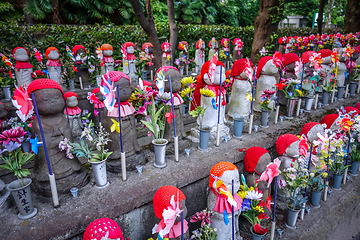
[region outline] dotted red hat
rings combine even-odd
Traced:
[[[128,82],[131,84],[129,77],[124,73],[119,71],[111,71],[107,73],[104,76],[105,79],[111,78],[110,79],[111,82],[116,82],[120,80],[122,78],[124,78],[130,81]]]
[[[258,65],[256,73],[256,78],[259,78],[261,73],[262,69],[268,61],[272,60],[272,56],[264,56],[266,57],[262,57],[259,62]]]
[[[209,181],[209,187],[212,188],[213,186],[213,182],[216,180],[211,176],[213,175],[220,178],[226,170],[227,171],[238,170],[238,168],[233,164],[229,162],[227,162],[223,161],[225,162],[220,162],[214,165],[211,170],[210,172]]]
[[[292,134],[284,134],[280,136],[279,136],[275,144],[276,144],[276,148],[277,152],[279,155],[283,155],[288,147],[293,143],[300,140],[299,139],[297,136],[296,136]]]
[[[157,218],[162,219],[163,210],[170,206],[170,201],[172,196],[175,195],[174,199],[177,203],[183,200],[186,200],[186,198],[182,191],[177,188],[173,186],[166,185],[158,189],[155,194],[153,198],[153,205],[155,214]]]
[[[52,88],[60,90],[63,95],[64,95],[63,91],[59,84],[55,81],[50,79],[40,78],[42,79],[37,79],[31,82],[28,87],[27,90],[27,91],[29,94],[37,90],[44,89],[50,89]]]
[[[356,107],[348,106],[346,107],[344,107],[344,110],[347,112],[345,113],[355,112],[349,116],[353,117],[355,117],[353,116],[360,114],[360,112]]]
[[[239,76],[244,70],[246,65],[247,59],[238,59],[233,65],[231,72],[231,77]],[[253,66],[253,65],[250,60],[250,64],[252,68]]]
[[[27,49],[23,47],[17,47],[13,49],[13,59],[14,57],[15,51],[18,49],[25,49],[28,55],[29,55],[29,53]]]
[[[96,220],[89,224],[89,226],[87,227],[83,236],[83,240],[101,240],[103,236],[104,237],[106,236],[107,232],[109,233],[108,238],[109,239],[116,239],[120,238],[120,240],[124,240],[124,239],[121,228],[119,226],[115,221],[109,218],[101,218]]]
[[[76,45],[72,48],[74,49],[72,50],[74,55],[76,55],[76,52],[80,49],[84,49],[85,51],[85,55],[87,52],[84,46],[80,45]]]
[[[153,49],[153,45],[150,43],[144,43],[142,46],[142,50],[145,50],[146,47],[149,47],[147,48],[152,47]]]
[[[164,42],[163,44],[162,42],[161,49],[163,52],[164,50],[164,49],[166,46],[169,50],[171,46],[172,45],[168,42]]]
[[[317,52],[321,54],[321,58],[323,58],[331,56],[332,52],[330,49],[322,49]]]
[[[340,115],[334,114],[329,114],[325,116],[324,116],[320,123],[323,124],[325,123],[326,125],[326,129],[329,129],[339,116]]]
[[[255,168],[261,156],[262,156],[266,153],[270,153],[264,148],[255,146],[256,147],[252,147],[247,150],[244,157],[244,163],[243,161],[244,167],[246,172],[251,173],[255,172]]]
[[[285,66],[292,63],[300,60],[300,58],[294,53],[287,53],[283,54],[284,61],[283,62],[283,66]]]
[[[64,95],[65,100],[70,97],[75,96],[79,101],[78,95],[76,93],[69,91],[70,92],[66,92]]]
[[[45,54],[47,58],[48,59],[49,59],[48,56],[51,51],[57,51],[59,54],[59,50],[57,48],[53,47],[49,47],[48,49],[47,47]]]
[[[309,58],[312,56],[314,56],[312,55],[317,53],[314,51],[305,51],[301,56],[302,63],[303,62],[307,63],[309,62]]]
[[[124,48],[131,47],[131,46],[135,48],[135,45],[131,42],[125,42],[122,47]]]
[[[320,123],[316,122],[309,122],[305,124],[302,129],[300,133],[301,137],[303,134],[307,137],[309,136],[307,135],[310,130],[316,125],[320,125]]]
[[[356,106],[356,107],[360,112],[360,101]]]

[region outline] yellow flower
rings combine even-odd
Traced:
[[[319,48],[323,49],[321,48],[325,47],[323,45],[319,45]]]
[[[254,97],[253,99],[251,95],[247,93],[246,100],[251,101],[255,101],[255,100]]]
[[[111,127],[111,132],[117,131],[116,132],[120,133],[120,127],[119,122],[115,121],[117,120],[111,119],[113,123]]]
[[[183,89],[180,93],[181,97],[185,97],[186,95],[190,93],[190,88],[187,88]]]
[[[131,102],[137,100],[137,96],[136,98],[135,93],[131,93],[133,94],[130,96],[129,102]]]
[[[301,97],[303,94],[303,92],[301,90],[297,89],[296,90],[299,94]]]
[[[243,199],[245,199],[246,195],[247,195],[247,191],[244,190],[244,186],[242,185],[241,185],[239,190],[237,194],[239,194],[237,195]]]
[[[200,94],[204,96],[210,97],[214,97],[216,96],[214,92],[208,89],[206,89],[202,88],[201,90],[200,88]]]
[[[254,187],[251,187],[247,190],[250,191],[254,191]]]
[[[253,209],[259,212],[260,213],[264,213],[264,208],[259,206],[257,206]]]
[[[192,83],[194,83],[194,77],[186,77],[182,79],[181,80],[182,87],[183,87]]]
[[[228,83],[231,81],[228,79],[226,79],[225,82]]]
[[[325,172],[320,175],[324,178],[326,178],[328,174],[329,173]]]

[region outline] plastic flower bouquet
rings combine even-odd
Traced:
[[[286,98],[291,98],[303,96],[303,92],[300,89],[300,80],[288,79],[287,79],[283,82],[287,85],[283,87],[281,91],[283,91],[285,94]]]
[[[264,90],[262,95],[261,96],[261,101],[259,105],[260,109],[264,111],[269,111],[273,109],[273,108],[270,103],[274,98],[275,91],[273,91],[266,89],[268,90]]]
[[[211,228],[210,225],[212,216],[212,212],[206,209],[204,210],[196,213],[191,217],[190,222],[196,223],[195,222],[201,221],[201,226],[199,229],[192,231],[192,234],[189,240],[215,240],[217,239],[217,235],[216,233],[217,229]]]

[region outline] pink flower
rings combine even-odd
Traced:
[[[192,217],[191,216],[190,222],[196,223],[195,222],[201,221],[201,227],[203,227],[205,223],[210,224],[212,221],[209,219],[213,217],[212,215],[211,217],[211,212],[208,212],[207,210],[203,210],[205,211],[195,213]]]
[[[22,129],[19,125],[17,128],[13,128],[8,130],[3,131],[0,135],[0,144],[3,143],[8,144],[10,141],[20,143],[23,141],[23,136],[27,134],[26,133],[23,128]]]
[[[263,172],[260,177],[260,181],[263,181],[268,182],[268,187],[269,187],[274,177],[278,176],[280,171],[279,172],[279,167],[281,163],[281,162],[277,157],[274,161],[274,163],[271,163],[267,165],[266,171]]]

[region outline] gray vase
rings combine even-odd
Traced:
[[[328,105],[329,104],[329,100],[330,92],[324,91],[323,90],[323,94],[322,97],[323,95],[322,102],[324,105]]]
[[[155,161],[154,166],[157,168],[162,168],[166,167],[165,157],[166,153],[166,146],[168,142],[166,139],[160,139],[161,143],[156,143],[156,141],[155,139],[151,141],[154,145]]]
[[[96,162],[89,162],[91,165],[93,172],[96,184],[95,187],[100,189],[103,188],[107,187],[109,184],[107,180],[106,164],[106,160],[102,160],[104,161]]]
[[[263,240],[266,234],[266,233],[262,235],[259,235],[255,233],[254,234],[253,227],[250,227],[250,231],[252,234],[252,240]]]
[[[293,114],[296,104],[296,100],[298,99],[294,98],[288,98],[287,106],[286,110],[286,114],[285,118],[288,119],[293,119]]]
[[[261,114],[261,123],[260,127],[264,128],[268,128],[269,126],[268,124],[270,115],[270,111],[262,111]]]
[[[75,84],[74,79],[70,79],[68,80],[69,84],[69,90],[71,91],[75,90]]]
[[[358,84],[359,83],[353,82],[351,82],[350,85],[350,95],[353,95],[351,96],[355,95],[356,88]]]
[[[242,134],[244,121],[244,117],[242,116],[234,116],[234,137],[237,138],[242,138]]]
[[[199,149],[202,150],[206,150],[208,147],[210,135],[210,129],[207,127],[203,126],[202,130],[200,127],[200,144]]]
[[[352,161],[351,170],[351,175],[352,175],[356,176],[357,174],[357,172],[359,168],[360,162],[358,161]]]
[[[343,99],[344,94],[345,86],[339,86],[338,89],[337,95],[337,99]]]
[[[340,188],[343,177],[343,174],[334,174],[334,177],[333,188],[339,190],[342,188]]]
[[[25,141],[23,141],[21,145],[22,145],[23,152],[25,153],[29,153],[30,152],[30,148],[29,141],[27,140]]]
[[[306,112],[310,112],[311,110],[311,109],[314,99],[313,97],[306,97],[305,100],[305,106],[304,111]]]
[[[316,191],[312,191],[311,202],[311,204],[315,207],[320,207],[320,203],[321,197],[322,192],[320,191],[321,192]]]
[[[3,92],[6,100],[11,100],[11,93],[10,86],[4,86],[6,87],[1,87],[3,88]]]
[[[288,208],[287,218],[286,227],[291,229],[295,228],[295,227],[300,210],[295,210]]]

